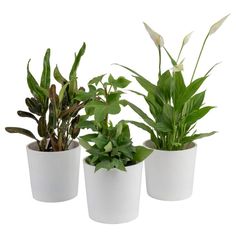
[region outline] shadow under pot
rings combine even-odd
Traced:
[[[89,165],[84,159],[84,169],[87,199],[88,208],[89,216],[92,220],[103,223],[112,224],[124,223],[133,220],[138,216],[139,208],[140,190],[141,184],[142,166],[142,162],[131,166],[127,166],[125,171],[121,171],[115,168],[108,171],[104,169],[100,169],[95,172],[95,166]]]
[[[27,147],[28,160],[31,186],[33,198],[39,201],[48,202],[56,202],[65,201],[73,198],[77,196],[78,188],[79,167],[80,155],[80,147],[78,142],[73,141],[70,146],[69,150],[64,151],[52,152],[46,152],[38,151],[38,147],[36,142],[30,143]]]
[[[196,151],[197,147],[195,143],[191,143],[188,148],[183,150],[173,151],[159,150],[155,149],[153,144],[150,140],[143,143],[146,147],[154,149],[152,153],[145,161],[146,185],[148,195],[156,199],[170,201],[184,200],[192,195],[193,185],[194,169],[195,165]]]

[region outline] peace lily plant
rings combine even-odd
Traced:
[[[195,128],[197,121],[204,117],[215,106],[206,106],[204,102],[205,95],[205,91],[199,91],[200,87],[209,76],[216,64],[212,67],[200,78],[195,78],[195,74],[201,57],[207,41],[221,26],[228,16],[228,15],[223,18],[211,26],[204,40],[190,79],[190,83],[186,84],[183,74],[183,61],[180,60],[183,49],[190,39],[191,33],[184,37],[178,55],[177,60],[172,56],[165,46],[163,37],[150,28],[145,22],[144,26],[158,49],[159,61],[158,65],[159,69],[157,85],[152,83],[141,75],[133,70],[125,66],[122,66],[133,73],[133,76],[137,81],[146,91],[147,95],[134,91],[135,93],[144,98],[149,108],[152,118],[137,106],[129,101],[125,101],[123,105],[129,105],[145,122],[127,121],[133,124],[149,133],[151,141],[146,142],[146,145],[155,149],[156,155],[154,159],[148,158],[146,162],[147,184],[148,191],[151,196],[161,199],[170,200],[179,200],[187,197],[192,193],[191,181],[193,174],[194,161],[196,144],[192,142],[197,139],[209,136],[215,134],[215,131],[207,133],[197,133]],[[190,164],[191,157],[188,157],[184,164],[179,161],[175,164],[181,166],[177,168],[172,169],[174,164],[169,163],[168,158],[158,161],[165,154],[165,150],[171,155],[184,155],[192,150],[193,157]],[[173,68],[162,71],[162,55],[165,51],[171,62]],[[184,170],[182,166],[192,166],[192,172]],[[164,177],[165,174],[169,173],[168,171],[172,172],[172,176]],[[162,162],[168,162],[169,166],[164,167]],[[185,177],[182,172],[189,173]],[[154,169],[154,166],[158,166],[159,169]],[[178,158],[172,158],[174,162]],[[163,182],[165,178],[169,181]],[[180,178],[179,183],[176,182]],[[183,188],[181,196],[181,188]]]
[[[80,143],[87,151],[90,155],[84,161],[84,169],[89,213],[90,217],[96,221],[107,223],[119,223],[129,221],[137,217],[138,211],[141,179],[142,161],[151,154],[152,150],[141,146],[134,146],[132,141],[128,124],[123,121],[118,122],[115,126],[110,119],[110,115],[118,114],[121,110],[122,101],[121,97],[123,93],[121,89],[127,87],[130,82],[123,77],[114,78],[111,74],[106,81],[104,75],[92,79],[89,83],[89,92],[81,91],[77,98],[80,100],[87,99],[88,96],[94,98],[85,105],[86,116],[94,118],[78,124],[82,128],[87,128],[92,130],[93,132],[80,137]]]
[[[59,83],[61,88],[58,92],[55,84],[51,84],[50,48],[46,51],[43,62],[43,69],[40,82],[39,84],[30,71],[29,60],[27,67],[27,81],[29,89],[32,95],[24,100],[29,110],[27,111],[18,110],[17,114],[21,117],[32,119],[36,126],[39,138],[28,129],[17,127],[6,127],[6,131],[10,133],[17,133],[25,135],[36,141],[27,146],[28,157],[30,172],[32,190],[34,198],[41,201],[63,201],[77,196],[80,148],[78,142],[72,141],[80,134],[80,129],[78,126],[80,119],[80,113],[89,99],[81,101],[75,99],[77,95],[83,88],[77,86],[77,71],[81,58],[85,52],[86,47],[85,42],[75,57],[68,80],[62,76],[57,65],[53,73],[55,80]]]

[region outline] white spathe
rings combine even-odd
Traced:
[[[142,167],[142,163],[126,167],[126,171],[121,171],[115,168],[108,171],[104,169],[100,169],[95,173],[95,167],[86,163],[84,159],[84,169],[85,179],[87,198],[88,210],[90,218],[98,222],[110,224],[115,224],[122,223],[130,221],[134,219],[138,216],[139,208],[139,204],[141,183]]]
[[[36,142],[28,144],[27,149],[28,159],[30,176],[31,186],[33,198],[40,201],[49,202],[56,202],[65,201],[73,198],[77,196],[78,188],[79,167],[80,163],[80,147],[78,142],[72,142],[69,150],[57,152],[42,152],[38,150]]]
[[[149,157],[145,161],[146,182],[147,192],[151,197],[161,200],[172,201],[182,200],[188,198],[192,195],[193,185],[194,169],[195,165],[196,151],[197,147],[195,143],[190,148],[183,150],[175,151],[171,151],[159,150],[155,149]],[[153,147],[151,141],[147,141],[143,144],[148,147]]]

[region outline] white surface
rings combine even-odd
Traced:
[[[196,155],[197,146],[194,146],[188,149],[176,151],[170,151],[154,150],[150,156],[145,160],[145,166],[146,180],[147,192],[151,197],[162,200],[173,201],[183,200],[190,197],[192,195],[193,183],[194,171]]]
[[[235,74],[236,30],[236,9],[234,0],[202,0],[196,1],[182,0],[176,1],[140,0],[98,1],[64,0],[54,1],[10,0],[6,1],[0,0],[0,75],[1,79],[0,100],[1,107],[0,124],[1,163],[0,168],[0,235],[9,236],[21,235],[30,236],[68,235],[73,236],[82,234],[99,236],[144,235],[148,235],[175,236],[223,235],[236,236],[235,218],[236,206],[236,160],[235,147],[236,119],[235,96],[236,81]],[[114,62],[122,63],[135,69],[154,82],[156,81],[158,57],[155,46],[145,31],[141,21],[146,22],[163,36],[167,47],[176,55],[183,36],[194,30],[191,40],[184,50],[185,64],[185,75],[189,78],[202,41],[211,24],[228,13],[232,13],[219,31],[209,39],[197,75],[202,75],[216,62],[224,62],[216,68],[203,87],[207,87],[206,104],[218,106],[198,124],[197,128],[202,132],[217,130],[218,134],[198,141],[198,152],[196,160],[193,195],[188,200],[176,202],[164,202],[150,198],[146,193],[143,175],[139,217],[130,223],[119,225],[105,225],[94,222],[88,218],[83,172],[81,167],[78,197],[70,201],[55,204],[38,202],[32,199],[25,146],[31,140],[22,136],[5,133],[4,126],[19,125],[37,131],[33,121],[17,117],[16,113],[17,109],[25,109],[24,99],[29,93],[26,83],[26,63],[31,58],[31,69],[37,80],[41,76],[42,58],[47,47],[52,49],[52,64],[57,63],[64,76],[68,75],[75,51],[79,49],[83,41],[87,41],[87,51],[81,63],[79,71],[79,79],[83,85],[93,76],[113,70],[117,74],[130,75],[122,69],[109,65]],[[150,137],[139,129],[132,127],[133,141],[139,144]],[[129,98],[148,113],[148,109],[142,99],[130,93]],[[121,117],[139,118],[127,108],[121,113]],[[132,88],[142,91],[134,81]],[[165,67],[169,68],[170,64],[164,59]],[[81,159],[87,154],[82,150]]]
[[[80,160],[80,151],[81,147],[75,142],[71,144],[72,149],[66,151],[60,152],[41,152],[37,151],[37,146],[36,142],[27,145],[27,151],[32,193],[33,197],[37,200],[45,202],[56,202],[65,201],[73,198],[77,196],[78,190],[78,183]]]
[[[128,222],[138,217],[139,210],[140,190],[141,186],[142,168],[143,164],[141,163],[132,166],[126,167],[126,173],[116,169],[108,170],[101,169],[94,173],[95,167],[88,165],[84,160],[84,168],[86,189],[88,206],[89,216],[94,220],[102,223],[115,224]]]

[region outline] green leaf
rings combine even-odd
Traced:
[[[112,143],[110,140],[104,147],[105,152],[107,153],[112,151]]]
[[[111,104],[119,101],[121,94],[120,92],[112,92],[107,96],[107,100],[108,104]]]
[[[54,77],[56,80],[58,82],[63,85],[68,82],[61,74],[59,70],[57,64],[54,70]]]
[[[44,57],[43,66],[43,70],[41,78],[40,86],[43,88],[48,89],[50,85],[50,49],[47,49],[47,50]]]
[[[99,135],[96,133],[92,133],[90,134],[85,135],[81,136],[80,135],[80,139],[82,139],[88,142],[92,142],[94,138],[95,138]]]
[[[28,112],[22,111],[17,111],[17,114],[21,117],[25,117],[33,119],[38,123],[38,119],[32,114]]]
[[[47,135],[47,126],[46,122],[45,117],[40,117],[38,124],[38,133],[40,137],[46,137]]]
[[[63,85],[59,93],[59,103],[61,104],[63,100],[64,96],[64,95],[69,84],[68,85],[68,81],[67,83]]]
[[[99,149],[104,149],[104,148],[107,144],[109,142],[108,138],[102,135],[103,134],[97,134],[99,135],[90,141],[94,142]]]
[[[157,87],[146,79],[142,77],[134,76],[134,77],[141,86],[148,92],[154,95],[157,93]]]
[[[176,110],[178,110],[183,106],[185,102],[189,99],[195,94],[202,84],[206,79],[208,77],[202,77],[198,79],[197,79],[190,83],[191,84],[187,87],[186,88],[184,92],[179,98],[176,102]]]
[[[184,80],[181,72],[175,72],[173,75],[174,86],[173,97],[173,102],[176,108],[177,104],[175,103],[178,101],[180,96],[185,92],[186,86],[184,82]]]
[[[107,108],[107,112],[110,114],[116,114],[120,113],[121,110],[119,102],[113,102],[113,103],[108,105]]]
[[[37,139],[32,132],[26,129],[17,127],[6,127],[5,130],[10,133],[18,133],[29,137],[36,140],[37,141],[38,141]]]
[[[86,49],[86,45],[84,42],[78,53],[75,57],[75,59],[73,65],[71,69],[70,74],[69,76],[70,80],[75,79],[77,78],[76,73],[78,67],[82,56],[84,55]]]
[[[113,168],[113,166],[111,162],[107,160],[104,160],[100,162],[96,165],[95,170],[95,172],[99,170],[100,169],[105,168],[103,169],[109,170]]]
[[[43,115],[42,108],[41,102],[40,104],[39,101],[34,98],[27,98],[26,97],[25,102],[30,112],[34,113],[35,114],[40,116]]]
[[[102,82],[103,77],[107,74],[103,74],[103,75],[98,76],[89,81],[88,84],[93,84],[97,85],[101,80]]]
[[[136,151],[133,158],[134,162],[137,163],[141,162],[147,158],[153,151],[152,149],[149,149],[142,146],[137,146],[136,149]]]
[[[194,141],[194,140],[210,136],[215,134],[216,133],[218,132],[214,131],[213,132],[207,133],[193,134],[195,135],[188,136],[184,138],[183,138],[182,142],[185,143],[189,143]]]
[[[156,130],[164,132],[169,132],[170,130],[170,129],[166,127],[162,124],[155,123],[155,121],[154,121],[146,115],[146,113],[144,112],[138,107],[132,103],[131,103],[127,101],[126,101],[129,106],[144,120],[147,124]]]
[[[191,113],[191,114],[186,117],[186,123],[191,124],[195,123],[198,120],[204,117],[211,109],[216,108],[212,106],[207,106],[205,107],[204,107]]]
[[[173,79],[171,74],[169,70],[166,71],[162,74],[159,76],[159,78],[157,86],[159,93],[161,93],[167,103],[170,99],[172,94],[173,88]]]
[[[129,120],[126,120],[126,122],[128,122],[146,131],[150,134],[151,138],[151,139],[158,149],[160,147],[159,145],[157,136],[155,135],[153,131],[150,127],[143,123]]]
[[[28,61],[27,70],[27,80],[28,86],[33,96],[36,98],[42,103],[44,102],[44,94],[39,88],[39,86],[37,82],[34,78],[29,69],[29,66],[30,60]]]
[[[123,88],[127,87],[131,82],[132,81],[127,80],[125,77],[121,76],[117,78],[119,79],[116,80],[116,87]]]
[[[79,144],[87,150],[91,148],[92,146],[86,141],[82,138],[79,139]]]
[[[126,169],[122,161],[116,158],[113,158],[112,161],[112,165],[113,167],[118,169],[122,171],[126,171]]]

